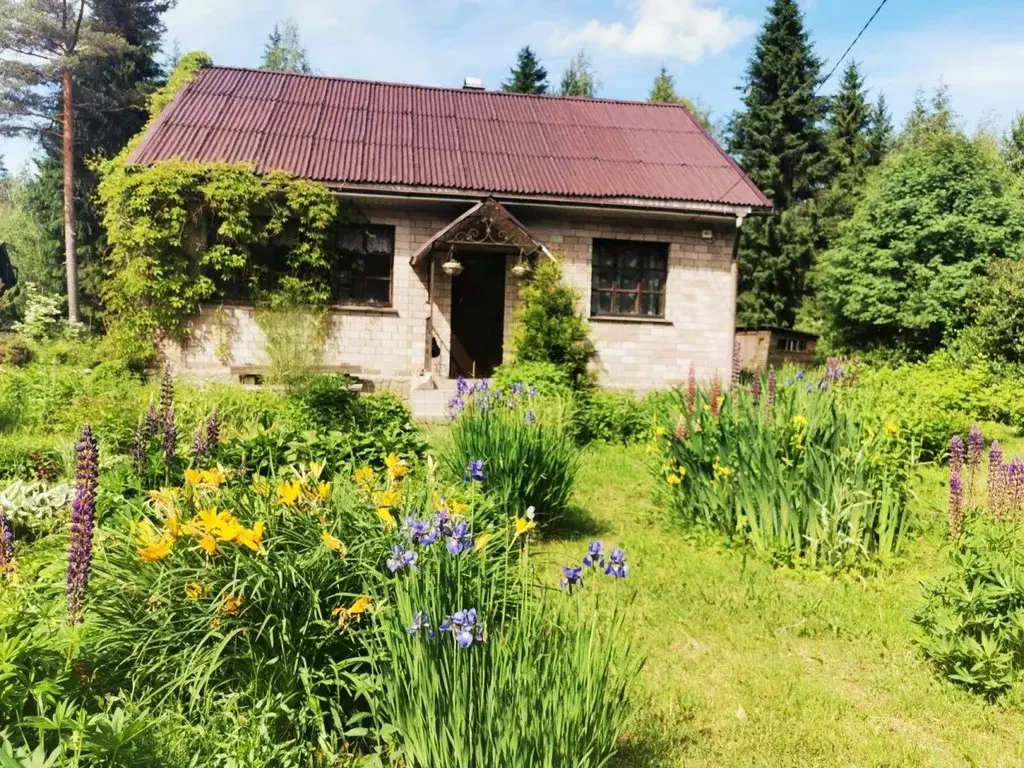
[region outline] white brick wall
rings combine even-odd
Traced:
[[[713,240],[702,240],[696,224],[680,221],[632,220],[576,213],[557,218],[550,212],[541,217],[517,209],[516,216],[563,261],[565,277],[580,293],[580,311],[589,318],[592,239],[596,238],[637,239],[670,243],[664,321],[591,319],[589,327],[598,352],[596,363],[602,385],[640,391],[666,387],[685,380],[691,361],[702,379],[718,373],[727,382],[731,368],[735,299],[735,266],[731,257],[735,230],[731,225],[717,227]],[[391,308],[387,311],[340,308],[331,309],[324,365],[400,388],[428,363],[429,271],[425,265],[410,267],[410,256],[466,207],[400,203],[387,206],[360,206],[372,223],[395,226],[395,253]],[[189,344],[166,344],[163,351],[172,367],[198,377],[236,380],[240,369],[266,367],[265,338],[249,306],[205,307],[192,324]],[[439,268],[444,257],[434,259],[433,325],[440,340],[441,356],[429,362],[438,375],[445,377],[449,369],[451,281]],[[510,272],[518,257],[507,254],[504,330],[506,360],[521,281]],[[230,353],[219,360],[218,347]]]

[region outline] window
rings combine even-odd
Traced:
[[[391,284],[394,250],[394,226],[357,225],[342,228],[338,237],[336,258],[331,271],[332,301],[345,304],[363,304],[387,306],[391,304]]]
[[[805,339],[780,338],[777,343],[777,349],[780,351],[799,352],[803,352],[807,351],[808,345],[808,341]]]
[[[591,315],[596,316],[619,316],[664,317],[664,310],[668,255],[668,244],[619,240],[595,239],[593,247],[592,295]]]

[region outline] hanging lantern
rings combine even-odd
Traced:
[[[450,277],[454,277],[460,274],[464,268],[462,264],[454,257],[454,246],[450,250],[448,259],[441,265],[444,272]]]
[[[523,250],[520,248],[518,262],[512,267],[511,272],[516,278],[521,279],[530,273],[530,267],[528,263],[523,260]]]

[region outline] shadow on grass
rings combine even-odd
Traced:
[[[544,526],[544,539],[553,541],[578,539],[599,536],[610,530],[608,526],[595,519],[588,509],[578,504],[571,504],[565,514]]]

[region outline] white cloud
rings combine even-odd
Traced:
[[[551,46],[564,49],[590,45],[617,50],[627,54],[670,57],[677,57],[693,64],[708,55],[718,54],[730,48],[753,32],[755,24],[746,18],[731,15],[725,6],[709,7],[701,0],[639,0],[633,4],[634,17],[632,26],[617,22],[605,23],[593,18],[577,29],[555,34],[551,39]]]

